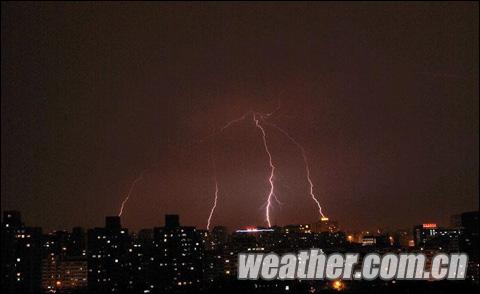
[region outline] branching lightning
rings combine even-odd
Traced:
[[[228,128],[237,123],[244,120],[248,115],[252,113],[252,111],[248,111],[241,116],[232,120],[227,122],[227,123],[217,130],[206,136],[198,141],[198,143],[202,143],[207,140],[217,135],[218,135]]]
[[[266,133],[264,129],[261,125],[258,118],[257,119],[257,115],[262,115],[255,113],[254,112],[253,119],[255,122],[256,127],[261,131],[263,143],[264,147],[269,159],[269,164],[271,172],[269,177],[270,189],[269,193],[267,197],[266,214],[266,219],[269,227],[271,227],[270,213],[271,201],[272,197],[276,198],[274,195],[274,180],[273,182],[274,177],[275,167],[273,163],[272,156],[269,150],[266,138]]]
[[[270,211],[272,204],[272,199],[276,201],[277,203],[282,204],[275,194],[274,191],[274,181],[275,165],[274,167],[272,156],[268,146],[265,129],[263,127],[260,122],[274,114],[278,110],[278,106],[273,112],[264,114],[264,113],[249,111],[245,113],[241,116],[228,122],[217,131],[209,135],[200,141],[200,143],[214,136],[221,133],[228,128],[234,124],[239,122],[245,120],[248,115],[252,115],[252,117],[256,127],[260,130],[262,136],[262,140],[265,151],[268,155],[270,170],[270,175],[268,179],[270,186],[269,193],[267,197],[265,217],[269,227],[271,227]],[[215,196],[213,205],[210,212],[209,217],[207,221],[207,229],[209,229],[211,223],[211,219],[217,204],[218,198],[218,182],[216,174],[216,166],[215,169]]]
[[[267,134],[263,124],[274,128],[280,132],[299,148],[304,162],[306,177],[309,187],[309,195],[318,207],[318,211],[321,217],[325,217],[320,204],[314,192],[314,185],[311,177],[309,164],[306,152],[302,145],[291,136],[288,132],[274,124],[267,121],[280,107],[280,104],[273,112],[265,113],[255,112],[251,110],[239,117],[227,122],[221,127],[202,139],[197,141],[197,143],[201,143],[220,134],[235,124],[245,120],[250,114],[256,127],[260,132],[264,149],[268,157],[268,162],[270,169],[270,173],[268,178],[269,186],[269,190],[266,201],[263,207],[265,207],[265,214],[266,222],[270,228],[272,224],[270,216],[272,206],[272,200],[276,201],[278,204],[282,204],[275,193],[275,174],[276,168],[274,164],[267,140]],[[214,179],[215,187],[214,198],[207,221],[207,230],[210,229],[212,218],[216,208],[219,196],[219,184],[217,176],[217,170],[215,160],[212,154],[212,158],[214,173]],[[118,216],[122,216],[125,207],[138,182],[144,177],[144,173],[148,170],[144,170],[133,182],[130,187],[127,195],[122,202]]]
[[[305,150],[301,144],[297,141],[287,132],[281,128],[276,125],[272,123],[265,122],[265,125],[266,124],[276,129],[282,133],[292,142],[300,149],[302,157],[304,162],[306,174],[306,177],[309,184],[309,194],[316,204],[318,208],[319,213],[321,217],[327,217],[322,213],[322,208],[319,202],[314,193],[314,186],[310,173],[310,169],[307,156]]]

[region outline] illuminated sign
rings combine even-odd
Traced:
[[[264,232],[272,232],[275,230],[271,229],[262,229],[252,228],[248,228],[246,229],[236,230],[237,233],[247,233]]]
[[[423,228],[426,229],[433,229],[437,228],[437,224],[433,223],[425,223],[427,224],[423,224]]]

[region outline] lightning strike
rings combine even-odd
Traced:
[[[279,200],[274,192],[274,179],[276,167],[273,162],[272,156],[267,141],[267,135],[265,129],[260,122],[261,122],[278,130],[297,146],[301,152],[305,167],[307,181],[309,185],[309,195],[316,204],[318,208],[319,213],[322,218],[326,217],[322,210],[322,208],[314,192],[314,185],[311,178],[309,165],[305,150],[302,145],[298,142],[286,131],[274,124],[266,121],[280,108],[278,107],[273,112],[265,113],[255,112],[251,110],[239,117],[229,121],[220,128],[197,142],[201,143],[221,133],[233,125],[245,120],[248,115],[252,115],[255,127],[259,129],[262,136],[262,142],[266,153],[268,157],[268,163],[270,167],[270,174],[268,178],[269,185],[270,187],[265,204],[265,216],[269,227],[271,227],[271,223],[270,214],[272,206],[272,200],[276,201],[279,205],[284,204]],[[217,205],[219,193],[219,187],[216,169],[215,161],[213,158],[215,187],[214,200],[207,221],[207,230],[210,229],[211,221]],[[144,177],[145,169],[133,182],[130,187],[128,194],[122,202],[118,216],[122,216],[124,210],[127,203],[137,184]]]
[[[131,185],[128,193],[124,200],[122,202],[118,216],[121,217],[123,213],[124,209],[124,208],[130,197],[136,185],[143,177],[146,170],[145,170],[140,173],[140,174],[132,183]]]
[[[274,194],[274,180],[273,182],[274,177],[275,167],[273,163],[272,156],[269,150],[266,138],[266,133],[264,129],[260,124],[260,120],[256,116],[260,114],[254,113],[253,115],[253,119],[257,128],[261,131],[263,143],[264,147],[269,159],[269,165],[271,170],[269,178],[270,188],[270,189],[269,193],[267,197],[266,214],[266,219],[269,227],[271,227],[270,213],[271,201],[272,197],[276,198]]]
[[[212,133],[208,135],[202,139],[198,140],[197,143],[202,143],[207,140],[221,133],[228,128],[233,125],[244,120],[248,115],[252,113],[252,111],[248,111],[241,116],[235,119],[229,121],[224,125],[220,128]]]
[[[218,182],[215,176],[215,193],[214,202],[209,215],[207,222],[207,230],[209,230],[210,229],[211,219],[215,210],[217,205],[219,189],[218,186]]]
[[[198,143],[202,143],[210,138],[215,136],[221,133],[226,129],[239,122],[245,119],[249,114],[253,113],[252,111],[248,111],[241,116],[237,118],[230,121],[229,121],[218,130],[205,137],[197,142]],[[131,194],[133,191],[138,181],[142,178],[143,178],[144,172],[147,170],[143,170],[139,177],[135,179],[133,183],[131,185],[129,191],[127,195],[122,202],[118,216],[122,216],[125,206],[129,199]],[[215,201],[215,205],[216,207],[216,203]],[[217,182],[216,178],[215,181]]]
[[[287,132],[281,128],[276,125],[272,123],[265,122],[265,124],[266,124],[276,129],[282,133],[292,142],[298,147],[301,152],[301,153],[304,163],[306,173],[306,177],[309,184],[309,194],[316,204],[318,208],[319,213],[322,218],[326,217],[322,211],[322,208],[317,198],[314,193],[314,186],[313,182],[311,178],[309,165],[305,150],[301,144],[297,141]]]
[[[278,198],[276,194],[273,194],[274,199],[279,205],[283,205],[283,201],[282,203]]]
[[[216,164],[214,159],[212,159],[213,163],[214,173],[215,189],[213,206],[212,206],[207,222],[207,230],[209,230],[210,229],[211,219],[215,210],[217,205],[219,189],[218,184],[216,168]]]

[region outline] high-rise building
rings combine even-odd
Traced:
[[[224,244],[227,242],[228,238],[228,229],[224,226],[215,226],[212,231],[211,236],[213,240],[214,240],[216,244]]]
[[[463,228],[439,228],[436,224],[432,223],[425,223],[427,224],[418,225],[414,227],[413,232],[414,243],[416,247],[424,248],[435,249],[446,251],[459,252],[459,243],[460,237],[463,233]]]
[[[168,291],[175,289],[180,291],[188,289],[197,289],[201,285],[202,277],[202,267],[203,249],[201,236],[195,227],[190,227],[180,226],[178,215],[166,215],[165,220],[165,227],[160,227],[154,228],[154,260],[153,269],[157,274],[158,279],[157,284],[153,287],[159,287]]]
[[[66,231],[55,231],[44,236],[43,245],[42,276],[42,286],[45,291],[50,292],[54,291],[64,293],[85,290],[87,286],[87,262],[85,236],[84,229],[77,227],[70,232]]]
[[[110,231],[112,232],[121,230],[121,221],[120,217],[116,216],[107,216],[105,220],[105,228]]]
[[[41,228],[23,226],[19,212],[11,211],[5,211],[4,216],[1,236],[2,268],[2,289],[10,293],[37,293],[41,291],[41,270],[42,248],[42,233]]]
[[[460,241],[460,250],[467,253],[471,261],[477,261],[478,263],[479,257],[479,211],[474,211],[472,212],[465,212],[460,215],[460,224],[463,229],[463,235]]]
[[[42,286],[45,292],[54,292],[67,293],[83,291],[87,290],[88,268],[87,260],[84,258],[59,256],[53,254],[48,257],[43,259],[42,266]]]
[[[316,233],[325,232],[337,232],[338,230],[338,222],[330,219],[326,217],[322,217],[320,220],[312,224],[311,223],[312,231],[312,232]]]
[[[165,228],[172,229],[176,228],[180,226],[179,215],[165,215]]]
[[[424,246],[427,242],[427,241],[432,239],[436,236],[437,232],[438,229],[437,224],[431,223],[425,223],[427,224],[418,225],[413,228],[413,234],[414,242],[416,247]]]
[[[3,223],[6,228],[13,228],[22,226],[21,217],[21,215],[19,211],[4,211],[3,219]]]
[[[211,232],[201,232],[204,237],[204,250],[203,267],[204,275],[203,277],[206,284],[210,284],[223,279],[234,272],[231,268],[236,264],[231,253],[227,228],[223,226],[215,226]]]
[[[393,244],[397,247],[407,248],[410,247],[412,239],[411,231],[410,230],[400,229],[394,232],[392,238],[393,236]]]
[[[98,292],[116,292],[127,289],[128,281],[127,272],[125,271],[126,253],[130,245],[131,239],[128,233],[127,229],[121,228],[119,217],[107,217],[105,227],[103,228],[95,228],[88,231],[87,240],[88,281],[88,288],[93,291]]]

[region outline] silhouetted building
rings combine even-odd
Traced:
[[[179,215],[165,215],[165,228],[173,229],[178,227],[180,226]]]
[[[215,226],[210,234],[209,243],[208,245],[212,247],[212,249],[221,249],[225,247],[227,243],[228,239],[228,231],[226,227],[224,226]]]
[[[460,250],[467,253],[471,261],[477,261],[478,263],[479,257],[479,212],[477,211],[462,213],[460,217],[460,224],[463,229],[463,235],[460,241]]]
[[[87,242],[88,278],[88,287],[91,291],[100,292],[117,292],[128,288],[128,276],[125,270],[126,258],[126,253],[130,243],[130,238],[127,229],[121,228],[119,217],[107,217],[105,228],[95,228],[88,231]]]
[[[312,232],[316,233],[325,232],[334,232],[338,231],[338,222],[331,220],[330,219],[326,217],[322,217],[320,220],[312,224],[311,223],[312,231]]]
[[[121,228],[121,222],[120,217],[116,216],[107,216],[105,220],[106,223],[105,228],[110,231],[112,232],[115,231],[119,231]]]
[[[153,240],[153,229],[143,229],[139,231],[138,235],[138,239],[141,240],[145,241],[149,240]]]
[[[67,293],[83,291],[87,290],[88,268],[87,259],[79,257],[69,257],[54,255],[53,254],[48,257],[43,259],[42,266],[42,286],[45,292],[54,292]]]
[[[463,233],[461,228],[455,228],[451,229],[445,228],[439,228],[436,224],[428,223],[426,224],[418,225],[414,227],[413,234],[415,246],[420,248],[427,249],[434,249],[441,250],[449,252],[459,252],[459,241]]]
[[[31,227],[26,227],[22,224],[20,213],[12,211],[5,211],[2,226],[1,241],[2,261],[2,289],[9,293],[37,293],[41,291],[41,270],[42,248],[42,233],[41,228]]]
[[[240,285],[246,291],[292,292],[296,290],[307,292],[308,288],[295,288],[302,285],[294,281],[254,281],[246,282],[236,280],[238,253],[263,253],[274,252],[279,254],[317,248],[328,254],[334,252],[360,252],[360,265],[364,254],[371,252],[382,253],[402,250],[411,236],[406,232],[400,230],[393,234],[364,232],[356,244],[352,234],[350,239],[325,218],[316,229],[314,225],[306,224],[281,227],[261,228],[251,227],[228,233],[226,227],[216,226],[211,232],[181,225],[179,215],[165,215],[165,227],[140,230],[138,234],[129,235],[127,229],[122,228],[119,217],[106,217],[104,227],[88,230],[87,239],[82,228],[75,228],[71,231],[56,231],[42,236],[40,228],[31,228],[23,226],[19,213],[9,212],[4,215],[2,226],[2,288],[11,293],[39,293],[42,289],[46,292],[67,293],[89,292],[96,293],[178,293],[235,289]],[[457,218],[461,226],[452,229],[440,228],[433,224],[423,224],[414,228],[414,238],[419,252],[426,254],[428,263],[438,251],[450,252],[462,250],[478,258],[478,213],[464,213]],[[469,262],[468,279],[476,280],[478,276],[478,262]],[[396,239],[404,238],[401,245]]]
[[[68,251],[68,255],[71,256],[82,256],[86,257],[86,234],[84,229],[80,227],[74,227],[72,230],[68,246],[69,247]]]
[[[6,228],[18,228],[18,227],[22,226],[21,217],[21,215],[19,211],[4,211],[3,219],[3,223]]]
[[[363,236],[361,244],[363,245],[361,246],[373,246],[376,248],[382,248],[389,247],[393,245],[393,242],[390,242],[390,239],[388,235],[382,234],[380,235],[367,235]]]
[[[405,230],[401,229],[403,230],[396,230],[393,234],[393,238],[394,244],[396,247],[407,248],[411,246],[411,242],[413,241],[412,237],[411,232],[410,230]]]
[[[86,238],[84,230],[76,226],[71,232],[65,231],[55,231],[44,236],[43,245],[42,276],[42,286],[45,291],[53,291],[66,293],[85,290],[87,286],[87,273]]]
[[[178,215],[165,215],[165,227],[160,227],[154,228],[154,253],[153,257],[155,261],[152,269],[158,278],[153,286],[162,288],[168,291],[180,291],[196,289],[201,286],[202,276],[202,267],[203,249],[201,236],[195,227],[188,227],[180,226]]]
[[[323,232],[316,234],[315,235],[315,240],[316,240],[313,246],[310,247],[313,247],[320,248],[329,250],[330,251],[343,251],[346,245],[347,239],[347,238],[344,232],[337,231],[335,232]]]

